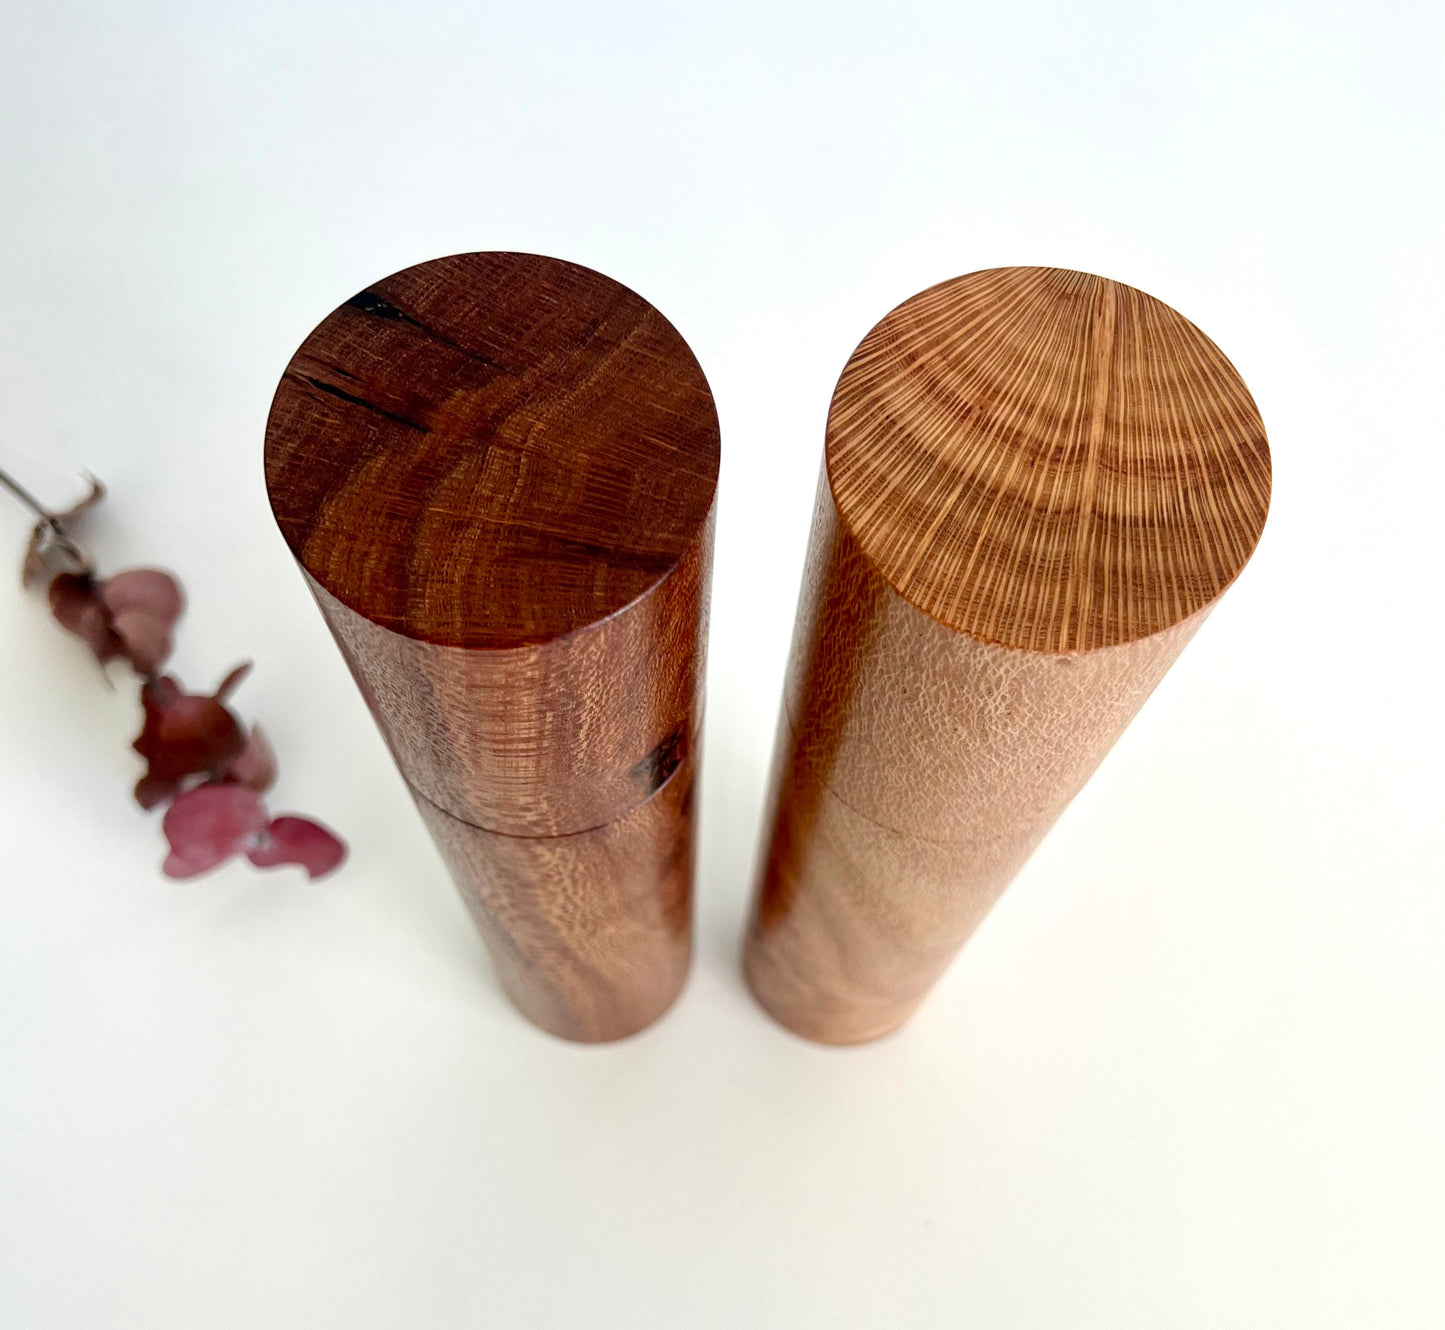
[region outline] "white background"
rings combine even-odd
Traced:
[[[127,803],[136,707],[30,599],[0,585],[0,1322],[9,1330],[559,1327],[1407,1328],[1445,1323],[1445,873],[1441,866],[1441,144],[1445,30],[1436,4],[369,4],[8,4],[0,31],[0,460],[61,503],[89,467],[113,488],[88,536],[106,568],[153,561],[178,570],[192,597],[174,666],[199,689],[246,655],[258,663],[236,704],[268,727],[283,758],[275,806],[319,814],[351,839],[350,866],[323,885],[234,866],[190,885],[162,880],[160,832]],[[1014,262],[1085,268],[1143,287],[1193,318],[1232,356],[1259,401],[1275,450],[1275,504],[1256,559],[910,1027],[879,1045],[846,1052],[809,1047],[769,1023],[743,991],[735,963],[828,398],[845,357],[877,317],[919,288],[960,272]],[[534,249],[599,267],[655,302],[691,342],[711,380],[724,424],[695,969],[682,1001],[658,1027],[616,1048],[576,1048],[534,1032],[508,1006],[265,507],[259,452],[269,397],[290,353],[321,315],[378,275],[452,251]],[[19,556],[27,520],[0,494],[0,544]]]

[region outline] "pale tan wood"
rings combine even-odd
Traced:
[[[763,1005],[784,1024],[813,1039],[844,1044],[880,1036],[906,1019],[1133,716],[1255,547],[1268,505],[1270,463],[1262,423],[1240,378],[1204,334],[1157,300],[1101,278],[1049,269],[1004,269],[962,277],[905,302],[868,335],[844,370],[830,410],[826,458],[784,697],[765,860],[745,950],[745,974]]]

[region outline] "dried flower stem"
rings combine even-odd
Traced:
[[[25,487],[2,468],[0,468],[0,483],[33,512],[38,517],[54,523],[56,519]]]
[[[92,475],[89,494],[63,513],[50,511],[23,485],[0,467],[0,485],[31,511],[35,519],[22,570],[24,586],[45,585],[53,617],[62,627],[84,640],[102,666],[115,659],[124,659],[139,677],[144,729],[132,746],[147,761],[147,771],[135,787],[135,799],[144,810],[168,805],[161,826],[170,850],[162,871],[172,878],[192,878],[242,854],[259,869],[297,864],[312,878],[333,871],[346,856],[345,843],[318,822],[289,814],[271,818],[260,798],[276,779],[275,754],[257,726],[246,732],[226,703],[250,668],[249,662],[232,669],[214,695],[189,694],[161,668],[172,651],[174,626],[184,610],[184,596],[174,576],[154,568],[132,568],[103,579],[65,531],[68,524],[104,499],[105,489]],[[57,571],[57,551],[72,566]]]
[[[0,466],[0,484],[33,513],[37,519],[50,529],[54,546],[60,549],[75,562],[78,571],[90,572],[90,565],[88,560],[65,532],[62,517],[49,510],[23,485]]]

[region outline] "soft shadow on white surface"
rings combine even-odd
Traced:
[[[276,806],[318,814],[352,840],[351,864],[325,884],[233,866],[194,884],[162,881],[159,831],[126,804],[136,715],[32,600],[0,593],[0,1324],[34,1330],[550,1327],[1283,1327],[1410,1330],[1443,1322],[1445,922],[1439,848],[1439,407],[1441,17],[1437,7],[1026,5],[254,5],[22,3],[0,11],[0,460],[59,500],[88,466],[113,487],[93,541],[107,567],[150,561],[177,569],[192,596],[175,668],[198,688],[254,656],[238,707],[264,722],[282,757]],[[771,1025],[746,996],[735,967],[829,394],[848,352],[889,306],[948,275],[1009,262],[1084,267],[1143,287],[1197,321],[1233,358],[1258,399],[1275,449],[1275,506],[1256,558],[911,1027],[868,1049],[814,1049]],[[505,1005],[439,862],[268,515],[260,475],[261,428],[280,369],[318,318],[377,275],[451,251],[535,249],[594,265],[652,299],[692,343],[717,395],[724,435],[702,811],[697,964],[680,1004],[652,1031],[611,1049],[578,1049],[534,1032]],[[0,546],[22,547],[24,515],[0,507]]]

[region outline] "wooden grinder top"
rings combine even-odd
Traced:
[[[266,477],[273,510],[406,780],[442,811],[486,830],[530,836],[572,834],[612,822],[647,800],[687,762],[696,740],[713,504],[719,461],[718,421],[703,373],[679,333],[646,300],[597,272],[555,259],[517,253],[475,253],[440,259],[393,274],[344,303],[313,331],[290,362],[277,391],[265,434]]]
[[[551,258],[517,253],[474,253],[443,258],[398,272],[347,301],[311,332],[288,366],[273,403],[266,436],[266,475],[275,516],[295,557],[323,590],[367,620],[420,641],[458,648],[515,648],[547,642],[616,613],[666,576],[697,538],[712,505],[719,463],[718,423],[706,381],[689,348],[671,324],[640,296],[593,270]]]
[[[900,596],[944,625],[990,643],[1048,653],[1071,653],[1129,642],[1166,629],[1211,603],[1242,569],[1260,537],[1270,497],[1270,458],[1262,421],[1243,380],[1213,342],[1174,310],[1136,289],[1093,275],[1048,268],[1004,268],[973,273],[932,287],[898,306],[869,333],[844,368],[829,412],[826,451],[829,482],[839,514],[869,561]]]

